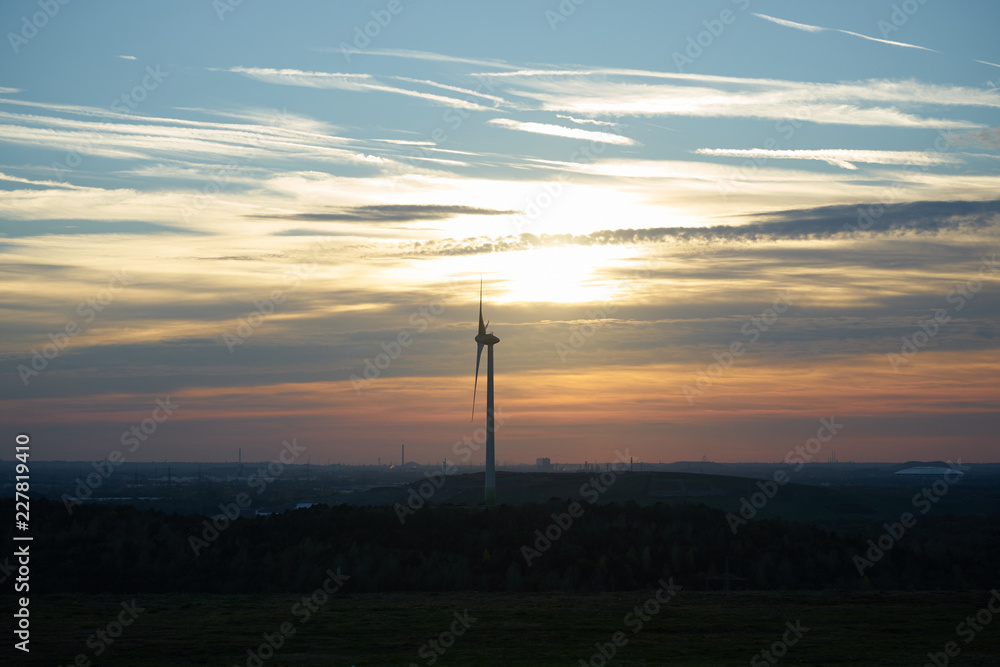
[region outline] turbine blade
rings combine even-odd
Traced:
[[[482,277],[481,279],[481,292],[479,314],[479,329],[478,331],[479,335],[484,335],[486,332],[486,327],[484,323],[482,312]]]
[[[474,388],[474,395],[472,413],[472,417],[470,421],[474,420],[475,404],[475,400],[478,382],[478,372],[480,364],[481,356],[484,346],[481,342],[478,346],[477,355],[476,370]]]

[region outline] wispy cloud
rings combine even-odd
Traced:
[[[506,106],[510,104],[502,98],[475,90],[439,83],[433,81],[422,79],[416,79],[398,76],[393,76],[392,79],[412,83],[434,87],[441,89],[482,98],[493,102],[498,106]]]
[[[336,211],[271,215],[251,215],[246,217],[306,221],[329,222],[398,222],[444,220],[464,215],[488,216],[499,215],[512,215],[520,212],[513,210],[501,210],[459,205],[366,205],[341,209]]]
[[[537,101],[542,110],[575,117],[668,116],[751,118],[782,120],[795,119],[823,124],[958,129],[984,127],[981,123],[961,118],[937,118],[918,115],[913,109],[925,105],[956,107],[977,106],[1000,108],[1000,95],[996,90],[931,84],[910,80],[895,81],[882,79],[835,83],[697,76],[669,83],[634,81],[648,73],[630,73],[621,81],[607,72],[534,70],[506,73],[518,84],[508,94]]]
[[[442,62],[460,64],[467,64],[508,69],[516,68],[503,60],[495,59],[470,58],[420,50],[402,49],[368,49],[364,51],[365,55],[401,58],[409,60],[418,60],[434,62]],[[336,53],[341,53],[341,48],[335,47],[318,47],[314,50],[319,52]]]
[[[780,150],[771,150],[759,148],[747,149],[718,149],[703,148],[692,151],[696,154],[714,156],[759,158],[768,159],[793,159],[822,161],[835,166],[852,170],[857,169],[853,162],[880,164],[925,166],[962,164],[961,158],[955,155],[938,152],[914,151],[894,151],[851,149]]]
[[[63,182],[47,180],[34,180],[10,175],[0,172],[0,181],[5,181],[33,185],[44,187],[80,190],[87,190],[92,189],[83,186],[79,186]]]
[[[776,24],[808,32],[837,32],[861,38],[867,40],[897,46],[922,50],[937,53],[941,52],[929,48],[912,44],[877,38],[847,30],[832,28],[828,28],[795,22],[759,13],[753,13],[753,15]]]
[[[343,129],[330,123],[283,109],[249,107],[238,109],[219,109],[199,107],[173,107],[179,111],[189,111],[212,116],[237,119],[253,125],[265,127],[280,127],[282,131],[293,131],[300,132],[307,136],[320,137],[333,137]],[[344,136],[339,136],[340,142],[349,143],[355,140]],[[169,121],[180,124],[186,121],[174,118]]]
[[[115,57],[126,60],[131,60],[133,61],[137,59],[135,56],[129,55],[118,55]]]
[[[458,98],[445,96],[382,84],[373,75],[363,74],[307,71],[292,69],[234,67],[226,69],[216,70],[236,73],[266,83],[301,87],[334,89],[364,92],[382,92],[413,97],[448,106],[470,110],[488,110],[492,108]]]
[[[197,128],[259,131],[270,134],[299,133],[344,143],[352,141],[344,137],[336,137],[331,133],[336,129],[331,125],[283,110],[250,108],[239,111],[214,110],[197,107],[176,107],[177,110],[193,111],[206,114],[250,120],[250,124],[223,123],[174,117],[144,116],[117,111],[111,108],[0,98],[0,104],[40,109],[50,114],[61,114],[135,123],[163,124]],[[57,124],[65,120],[54,116],[17,116],[37,124]],[[1,112],[4,118],[15,118],[14,114]]]
[[[559,118],[565,119],[578,124],[585,124],[609,127],[619,127],[618,123],[611,122],[592,119],[585,119],[577,118],[569,115],[559,114],[555,114]]]
[[[558,137],[596,141],[610,144],[623,145],[633,145],[637,143],[632,139],[618,134],[585,130],[535,122],[523,122],[505,118],[498,118],[487,121],[486,123],[509,129]]]
[[[488,76],[498,80],[513,79],[534,89],[577,92],[582,80],[593,86],[605,87],[623,84],[615,80],[646,79],[658,80],[663,79],[690,83],[712,84],[713,88],[704,88],[724,95],[733,88],[752,90],[799,90],[806,87],[833,99],[910,103],[922,103],[955,106],[997,106],[1000,102],[1000,96],[994,91],[981,88],[923,83],[915,79],[867,79],[851,82],[830,83],[814,81],[799,81],[769,78],[743,77],[616,68],[597,68],[553,69],[524,69],[495,73],[474,73],[469,76]]]
[[[822,27],[794,22],[789,20],[781,19],[758,13],[753,13],[753,15],[780,25],[808,32],[822,32],[828,30]]]
[[[858,233],[858,206],[826,206],[812,209],[800,209],[774,212],[757,216],[761,221],[738,225],[716,225],[697,227],[665,227],[642,229],[606,229],[587,234],[522,234],[515,236],[422,242],[409,247],[413,255],[454,256],[520,251],[543,247],[610,245],[642,245],[651,243],[764,242],[845,238]],[[931,235],[950,233],[1000,235],[1000,200],[980,202],[916,202],[888,205],[880,217],[871,221],[863,232],[866,236]]]
[[[197,156],[213,158],[248,158],[252,156],[281,159],[306,156],[321,161],[360,164],[373,164],[373,157],[341,147],[348,141],[330,135],[298,129],[302,123],[290,118],[291,127],[284,127],[281,112],[272,112],[269,123],[220,123],[170,118],[132,116],[90,107],[67,107],[56,105],[54,111],[84,116],[86,120],[38,114],[22,114],[0,111],[0,142],[63,151],[73,149],[81,154],[120,159],[160,159],[169,158],[189,160]],[[93,118],[105,118],[103,123]]]
[[[425,146],[432,147],[437,145],[433,142],[429,141],[415,140],[389,139],[373,139],[373,141],[398,145],[413,146]]]

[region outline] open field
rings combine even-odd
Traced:
[[[617,649],[608,666],[687,665],[730,665],[769,664],[759,653],[785,637],[795,640],[785,623],[797,624],[802,634],[779,662],[798,665],[925,665],[928,652],[941,652],[950,640],[961,650],[949,665],[995,665],[1000,651],[1000,618],[976,631],[957,634],[956,626],[986,607],[992,593],[776,593],[738,592],[731,594],[680,591],[643,621],[633,610],[647,603],[656,591],[579,595],[557,594],[365,594],[335,593],[306,620],[301,595],[144,595],[134,598],[140,611],[132,623],[95,659],[101,640],[87,638],[116,619],[131,597],[46,595],[32,597],[32,664],[70,665],[80,653],[98,665],[137,667],[185,665],[315,666],[428,664],[447,665],[564,665],[601,664],[597,644],[609,644],[620,630],[627,642]],[[291,632],[274,655],[258,663],[247,651],[261,646],[265,634],[276,636],[285,622]],[[456,622],[456,611],[469,625],[442,656],[427,643],[463,625]]]

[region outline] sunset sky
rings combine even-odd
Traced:
[[[14,433],[31,432],[35,458],[97,461],[120,449],[128,461],[198,460],[272,460],[295,437],[312,463],[398,463],[400,443],[418,463],[457,459],[452,447],[484,424],[483,376],[475,422],[471,420],[480,276],[484,284],[484,315],[496,336],[497,463],[610,461],[625,447],[638,460],[777,461],[815,435],[823,417],[844,424],[817,459],[997,461],[1000,355],[1000,6],[997,2],[714,0],[703,2],[514,1],[504,2],[185,0],[72,2],[10,0],[0,5],[0,332],[2,428],[12,453]],[[148,430],[131,451],[121,439],[145,420]]]

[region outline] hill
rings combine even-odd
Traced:
[[[553,498],[597,504],[634,502],[642,506],[663,502],[671,504],[701,504],[746,518],[828,522],[838,520],[857,524],[895,519],[904,511],[919,512],[912,500],[924,487],[917,485],[836,488],[723,475],[673,472],[518,473],[497,471],[497,503],[516,506],[528,503],[544,503]],[[359,506],[398,505],[415,510],[425,506],[456,505],[475,506],[483,504],[484,473],[442,476],[439,472],[420,481],[340,495],[324,502]],[[944,494],[935,494],[934,512],[983,516],[1000,512],[1000,489],[957,484],[948,486]]]

